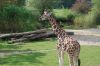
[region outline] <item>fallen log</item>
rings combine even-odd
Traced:
[[[46,33],[38,34],[28,35],[28,36],[17,39],[15,39],[7,42],[11,44],[13,43],[25,41],[29,40],[40,39],[47,38],[52,36],[52,37],[56,35],[52,32],[48,32]]]
[[[27,35],[34,34],[39,34],[44,33],[48,30],[44,29],[42,29],[40,30],[32,31],[28,32],[16,33],[5,34],[1,34],[0,37],[0,39],[6,39],[15,38],[19,38]]]

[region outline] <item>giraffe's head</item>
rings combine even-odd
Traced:
[[[43,14],[40,16],[40,20],[44,21],[42,20],[49,20],[47,19],[51,16],[52,12],[47,11],[49,10],[44,10]]]

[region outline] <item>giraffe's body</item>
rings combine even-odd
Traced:
[[[41,20],[43,18],[43,21],[44,19],[43,17],[45,17],[46,20],[46,16],[49,21],[55,34],[56,34],[58,39],[57,48],[59,59],[59,66],[63,66],[63,61],[64,63],[63,58],[65,51],[69,56],[70,66],[77,66],[78,59],[80,51],[80,44],[77,42],[78,41],[68,35],[62,28],[60,28],[58,24],[54,18],[50,16],[47,15],[49,15],[47,12],[43,12],[45,13],[41,16]]]

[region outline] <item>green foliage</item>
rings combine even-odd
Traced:
[[[93,5],[94,3],[92,10],[91,8],[91,13],[94,14],[94,21],[97,23],[95,24],[99,24],[100,26],[100,4],[99,0],[93,0]]]
[[[26,1],[27,0],[0,0],[0,6],[5,6],[9,4],[11,4],[19,6],[24,6]]]
[[[33,30],[37,28],[37,23],[36,18],[36,16],[37,18],[36,13],[32,13],[31,11],[27,10],[23,7],[19,7],[14,5],[9,5],[5,7],[4,6],[1,10],[0,8],[0,32],[20,32],[29,30]]]
[[[46,27],[47,29],[49,26],[48,22],[42,22],[38,21],[38,19],[41,13],[43,13],[44,8],[45,9],[53,9],[53,13],[54,13],[55,16],[58,21],[59,22],[63,22],[62,24],[70,26],[69,25],[68,23],[71,23],[72,26],[73,24],[77,27],[87,28],[88,27],[94,27],[97,25],[95,24],[100,25],[100,4],[99,0],[92,0],[93,5],[92,6],[91,11],[90,8],[90,4],[86,3],[86,0],[84,0],[81,2],[77,2],[73,5],[72,9],[63,9],[65,8],[58,9],[54,9],[52,8],[56,8],[56,6],[58,3],[64,7],[66,6],[65,2],[66,3],[67,2],[67,6],[72,5],[72,2],[73,4],[75,0],[71,1],[73,0],[66,0],[68,1],[62,0],[63,1],[57,0],[26,0],[28,1],[22,0],[17,0],[16,4],[15,5],[11,5],[13,4],[11,3],[5,5],[7,7],[2,7],[1,9],[1,4],[3,4],[2,2],[0,5],[0,33],[13,32],[32,31],[30,30],[33,30],[42,28]],[[23,4],[24,6],[26,2],[26,6],[24,8]],[[13,2],[15,2],[14,0]],[[3,3],[5,4],[5,2]],[[77,14],[76,12],[77,10]],[[72,11],[73,10],[75,11]]]
[[[53,11],[56,18],[58,20],[62,22],[67,23],[73,24],[74,19],[77,15],[78,17],[78,14],[68,9],[54,9]]]
[[[40,13],[41,12],[42,13],[44,9],[52,9],[55,4],[55,2],[59,1],[57,0],[28,0],[26,4],[27,7],[30,8],[30,7],[34,9],[38,9]],[[28,5],[29,6],[27,6],[27,5]]]
[[[75,18],[74,23],[76,27],[88,28],[89,27],[97,27],[95,26],[100,24],[100,7],[99,9],[100,4],[99,0],[93,0],[92,2],[93,4],[91,9],[92,10],[88,12],[88,14],[81,15]]]
[[[89,15],[82,15],[75,18],[74,23],[75,27],[78,28],[84,28],[95,27],[96,25],[94,21],[93,20],[93,16],[95,15],[91,14],[87,14]]]
[[[4,16],[3,16],[5,20],[8,20],[9,22],[12,21],[10,22],[15,21],[21,21],[19,20],[26,21],[28,17],[29,20],[31,14],[29,13],[30,12],[25,9],[26,8],[20,7],[18,7],[14,5],[9,5],[8,7],[4,7],[3,11],[2,11]]]
[[[17,0],[17,5],[20,6],[24,6],[26,1],[27,0]]]

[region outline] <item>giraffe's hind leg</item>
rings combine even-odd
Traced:
[[[74,63],[73,58],[74,60],[73,54],[68,54],[69,58],[69,62],[70,66],[74,66]]]
[[[75,66],[80,66],[79,56],[79,52],[76,52],[74,55],[73,59],[74,65]]]

